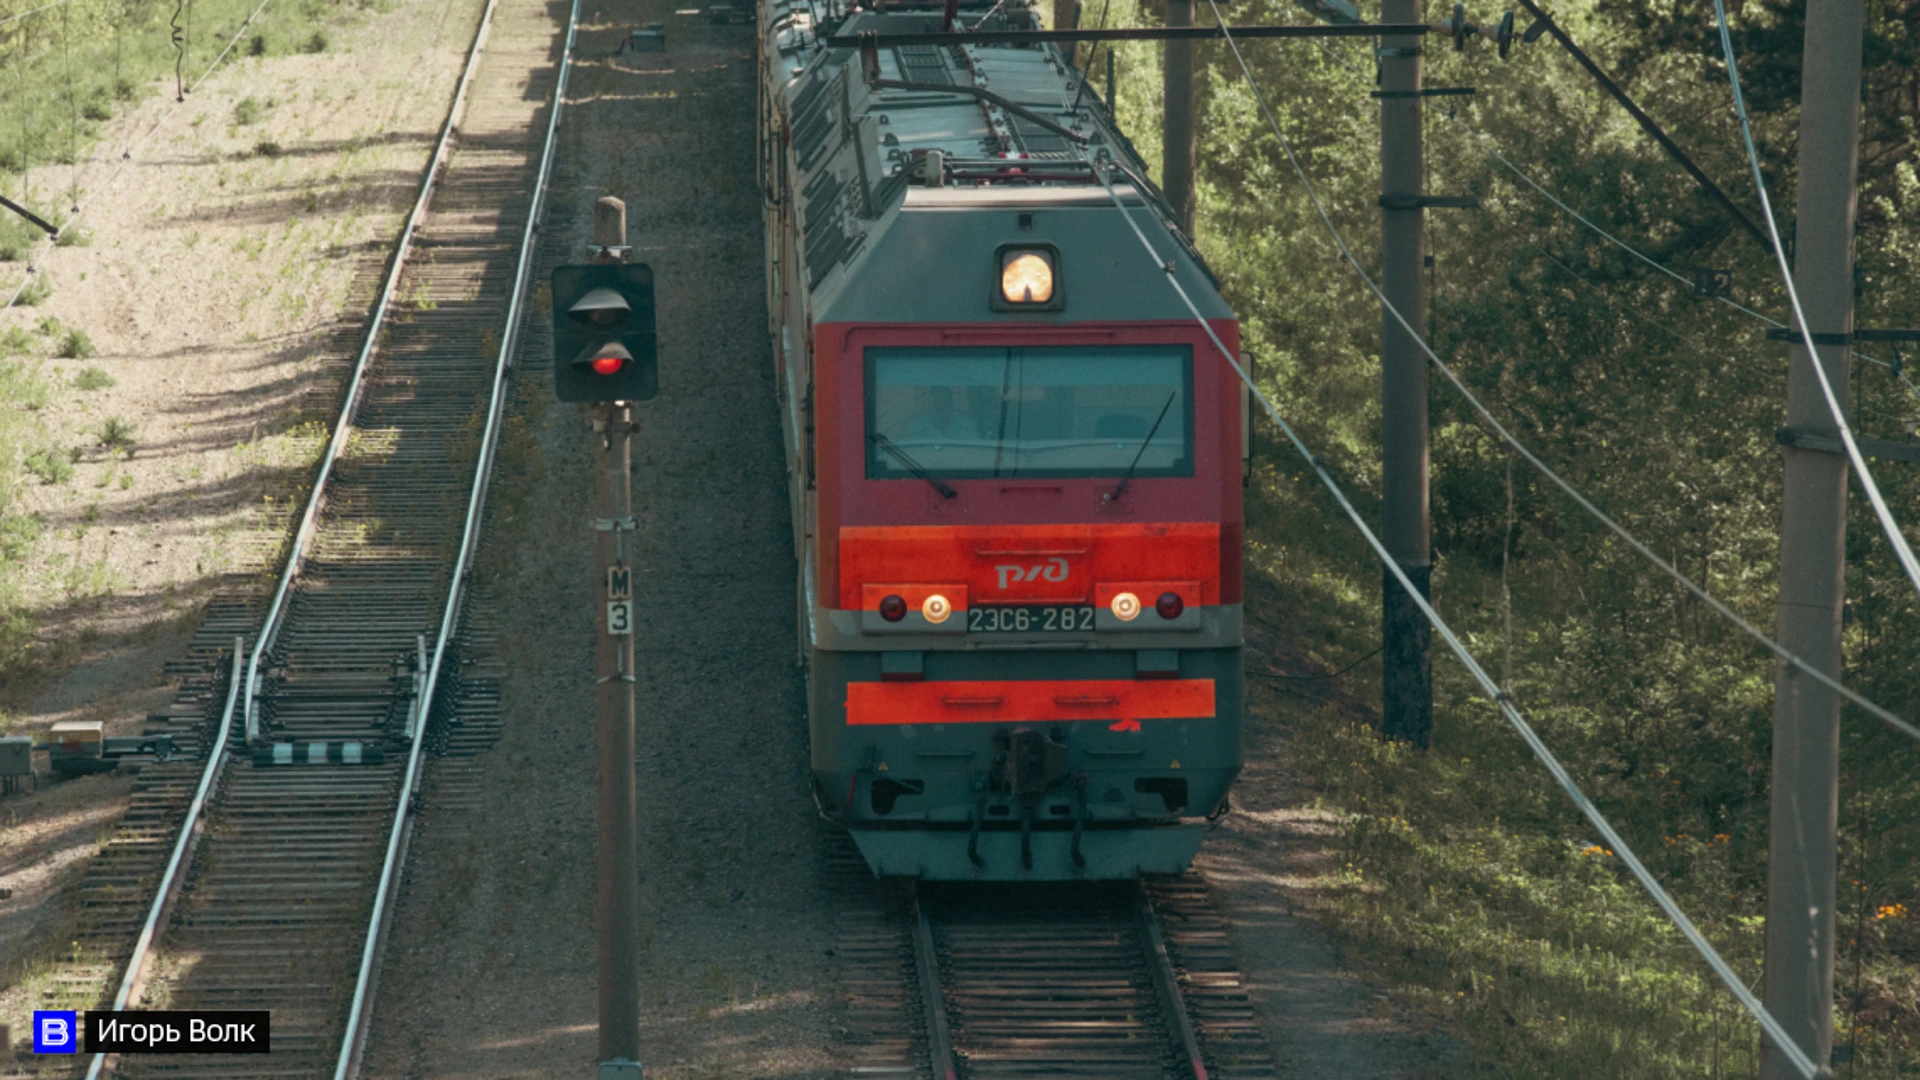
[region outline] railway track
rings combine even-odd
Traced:
[[[1268,1080],[1279,1075],[1232,957],[1224,921],[1209,907],[1204,885],[1194,877],[1146,882],[1024,887],[950,885],[876,888],[855,853],[830,855],[829,875],[843,900],[837,955],[847,1008],[843,1029],[854,1079],[919,1078],[926,1080],[994,1080],[1036,1077],[1085,1077],[1106,1080]]]
[[[357,1071],[383,943],[429,756],[469,757],[498,731],[497,678],[472,664],[492,632],[470,617],[470,567],[485,526],[485,495],[508,392],[508,361],[521,320],[578,11],[576,3],[556,65],[550,9],[513,0],[491,0],[482,16],[444,128],[386,277],[377,289],[341,411],[277,590],[265,601],[215,604],[176,674],[184,683],[173,708],[149,718],[148,731],[170,733],[186,753],[144,775],[120,830],[81,885],[87,946],[56,977],[79,1000],[114,1007],[272,1010],[272,1053],[265,1057],[165,1056],[80,1059],[86,1076],[349,1077]],[[461,803],[472,798],[470,770],[457,767],[432,790]],[[274,747],[299,764],[274,764]],[[118,975],[118,992],[94,997]]]

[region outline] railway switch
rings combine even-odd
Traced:
[[[648,400],[658,392],[653,286],[650,268],[643,264],[566,265],[555,269],[552,281],[556,397],[568,402],[606,402]]]

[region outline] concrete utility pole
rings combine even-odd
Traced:
[[[1428,369],[1418,343],[1427,333],[1423,272],[1423,159],[1420,96],[1422,81],[1419,36],[1380,38],[1382,150],[1382,292],[1413,328],[1412,336],[1383,304],[1382,365],[1383,541],[1393,558],[1424,595],[1430,596],[1431,558],[1429,483]],[[1429,747],[1432,725],[1430,649],[1431,627],[1390,570],[1383,568],[1383,736]],[[1382,20],[1390,24],[1424,22],[1421,0],[1382,0]]]
[[[1831,1059],[1837,859],[1838,735],[1839,698],[1831,691],[1783,664],[1777,674],[1773,746],[1764,1005],[1814,1062],[1825,1066]],[[1853,268],[1863,20],[1863,0],[1810,0],[1806,11],[1794,282],[1815,339],[1791,346],[1786,424],[1837,438],[1837,429],[1811,364],[1817,357],[1845,411],[1850,380],[1846,344],[1818,344],[1819,336],[1853,332]],[[1836,678],[1840,676],[1848,461],[1842,454],[1789,446],[1785,449],[1778,638],[1784,647]],[[1799,1074],[1769,1045],[1763,1063],[1763,1080],[1786,1080]]]
[[[637,842],[635,694],[630,569],[625,560],[628,534],[634,530],[631,490],[630,436],[633,429],[631,404],[623,402],[595,406],[596,463],[599,482],[596,495],[596,567],[604,605],[596,605],[597,807],[597,901],[599,1080],[639,1080],[639,914]],[[596,263],[627,262],[609,249],[626,250],[626,208],[620,199],[603,196],[595,206]]]
[[[1169,40],[1164,43],[1164,104],[1162,188],[1184,233],[1190,238],[1194,235],[1195,205],[1194,183],[1196,154],[1194,72],[1194,42]],[[1171,28],[1192,26],[1192,0],[1167,0],[1165,25]]]

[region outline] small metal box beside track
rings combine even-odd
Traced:
[[[666,32],[663,22],[650,22],[645,29],[632,31],[624,46],[624,51],[633,52],[666,52]]]
[[[27,736],[0,737],[0,778],[12,778],[30,775],[32,771],[32,739]]]

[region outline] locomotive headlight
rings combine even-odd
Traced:
[[[952,613],[952,605],[948,598],[941,594],[935,593],[926,597],[921,606],[922,615],[928,622],[936,625],[944,622]]]
[[[1052,299],[1054,287],[1052,265],[1043,253],[1032,251],[1012,251],[1004,254],[1000,283],[1002,298],[1009,304],[1048,304]]]
[[[1120,592],[1113,597],[1110,604],[1110,609],[1115,617],[1123,621],[1132,621],[1141,613],[1141,604],[1139,599],[1133,592]]]

